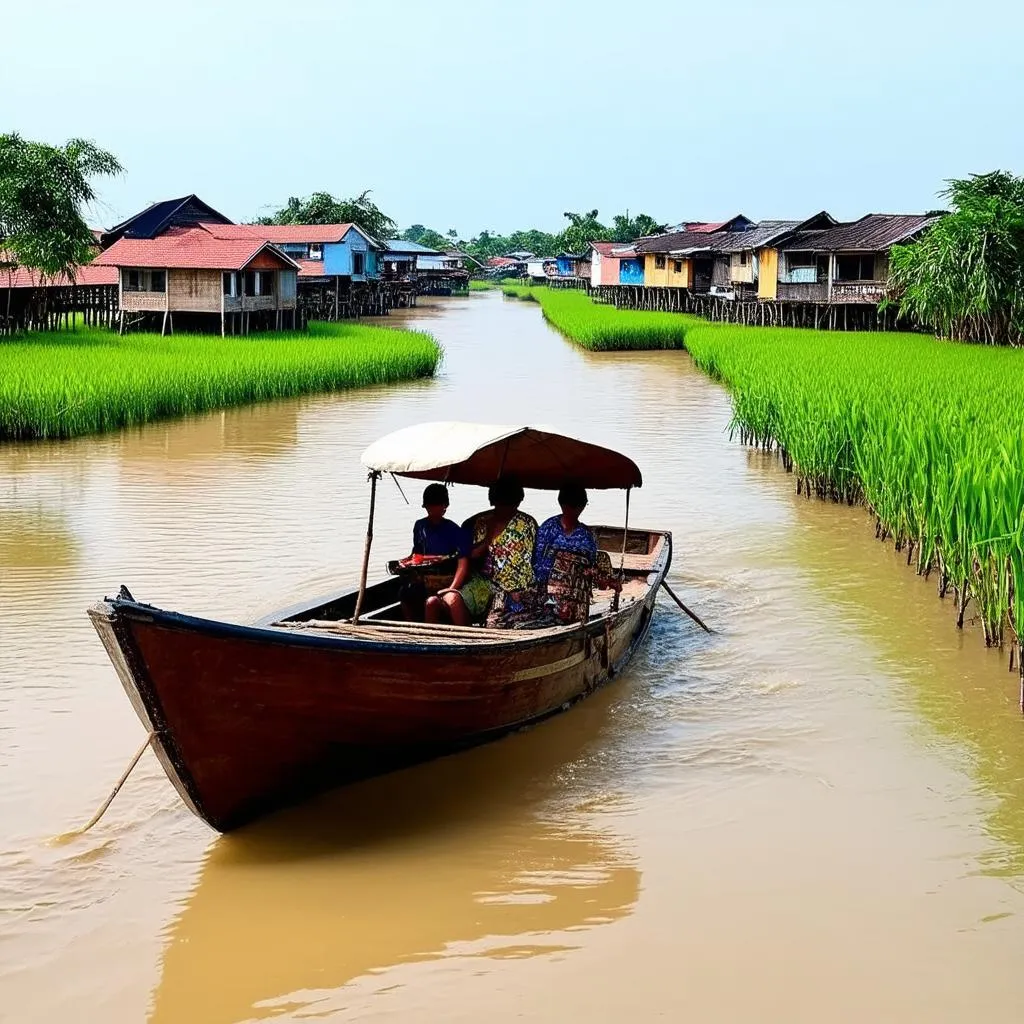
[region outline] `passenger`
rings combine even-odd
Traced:
[[[404,617],[417,621],[439,622],[449,620],[456,622],[469,621],[457,589],[469,579],[471,539],[469,533],[445,515],[449,505],[449,495],[446,486],[433,482],[423,491],[423,507],[428,514],[414,524],[412,556],[457,558],[455,575],[444,579],[430,573],[416,578],[403,588],[401,599]],[[431,594],[439,583],[448,585]]]
[[[588,503],[586,489],[576,485],[565,485],[560,489],[557,499],[562,513],[546,520],[539,526],[534,562],[534,569],[542,608],[553,622],[562,623],[587,621],[594,582],[600,576],[601,585],[618,589],[618,583],[606,569],[599,570],[599,555],[597,541],[591,529],[579,520]]]
[[[488,495],[492,508],[470,518],[462,525],[471,531],[473,544],[472,557],[481,566],[460,591],[472,618],[478,622],[485,617],[489,626],[512,626],[517,617],[529,613],[530,598],[534,593],[533,556],[537,533],[537,522],[533,517],[518,510],[525,496],[522,487],[514,480],[500,479],[489,488]]]

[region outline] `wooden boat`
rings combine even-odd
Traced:
[[[529,630],[511,630],[404,622],[400,613],[397,576],[366,585],[376,480],[382,472],[465,483],[487,483],[513,473],[525,487],[556,487],[569,478],[593,487],[632,487],[641,484],[639,469],[624,455],[558,434],[530,429],[431,424],[390,435],[363,454],[371,476],[371,513],[360,586],[274,613],[249,626],[205,619],[140,603],[125,588],[88,611],[159,759],[185,804],[216,830],[227,831],[324,788],[485,742],[567,708],[619,673],[647,634],[659,585],[669,570],[672,548],[669,532],[631,528],[626,525],[595,527],[599,548],[608,552],[621,573],[621,591],[596,591],[587,622]]]

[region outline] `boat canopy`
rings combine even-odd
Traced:
[[[425,423],[401,429],[378,440],[364,451],[361,461],[368,469],[408,477],[451,483],[488,486],[501,477],[513,478],[526,488],[555,490],[570,482],[592,489],[641,487],[642,476],[636,464],[626,456],[613,450],[561,434],[520,425],[490,425],[450,421]]]

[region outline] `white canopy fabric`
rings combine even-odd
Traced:
[[[451,421],[427,423],[401,429],[383,437],[364,450],[361,461],[368,469],[414,478],[473,485],[488,486],[501,477],[513,478],[525,488],[554,490],[569,482],[595,489],[640,487],[642,483],[641,471],[632,460],[618,452],[564,435],[526,426],[477,424]]]

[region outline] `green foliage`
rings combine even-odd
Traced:
[[[463,250],[482,261],[495,256],[501,256],[514,251],[528,251],[540,256],[554,256],[558,250],[558,236],[534,229],[514,232],[507,236],[495,234],[485,230],[462,246]]]
[[[468,283],[469,291],[483,291],[495,289],[496,285],[493,281],[486,280],[470,279]]]
[[[610,241],[621,243],[628,243],[642,237],[661,233],[667,230],[667,225],[658,223],[650,216],[642,213],[631,219],[627,210],[625,214],[615,215],[611,235]]]
[[[890,256],[890,286],[904,313],[931,327],[941,337],[994,344],[1024,344],[1024,179],[998,171],[952,182],[942,195],[950,200],[954,211],[944,216],[915,243],[894,247]]]
[[[562,215],[570,221],[569,227],[565,229],[559,237],[560,247],[566,252],[576,254],[582,254],[592,241],[606,239],[610,230],[598,221],[598,210],[594,209],[584,213],[566,212]]]
[[[365,190],[356,197],[338,200],[327,192],[317,192],[305,199],[290,197],[285,206],[269,217],[260,218],[257,223],[266,225],[355,223],[375,239],[380,240],[393,236],[397,230],[397,224],[379,209],[369,198],[371,190]]]
[[[16,134],[0,135],[0,241],[13,264],[38,269],[46,277],[70,274],[80,265],[89,261],[94,239],[82,215],[82,207],[96,198],[90,179],[121,172],[122,167],[114,156],[87,140],[73,139],[59,147],[25,140]]]
[[[310,323],[309,333],[285,332],[225,338],[195,335],[130,334],[122,337],[100,329],[28,335],[12,342],[0,342],[0,441],[66,437],[109,430],[223,407],[314,392],[323,392],[429,376],[434,373],[442,351],[432,337],[422,333],[345,323]]]
[[[431,229],[426,229],[417,241],[423,246],[443,252],[451,248],[453,244],[452,240]]]
[[[612,306],[595,304],[582,291],[525,285],[505,284],[502,289],[504,295],[536,302],[540,305],[544,316],[555,328],[583,347],[594,351],[670,349],[683,347],[684,331],[679,315],[657,312],[647,313],[619,310]]]
[[[698,365],[728,386],[733,398],[734,426],[745,440],[766,447],[778,446],[797,473],[800,489],[847,502],[863,500],[878,518],[879,527],[915,556],[919,572],[937,568],[940,578],[977,602],[988,642],[1000,643],[1007,624],[1019,638],[1024,620],[1024,410],[1018,392],[1024,352],[958,346],[913,334],[840,334],[793,329],[737,327],[685,317],[687,348]]]

